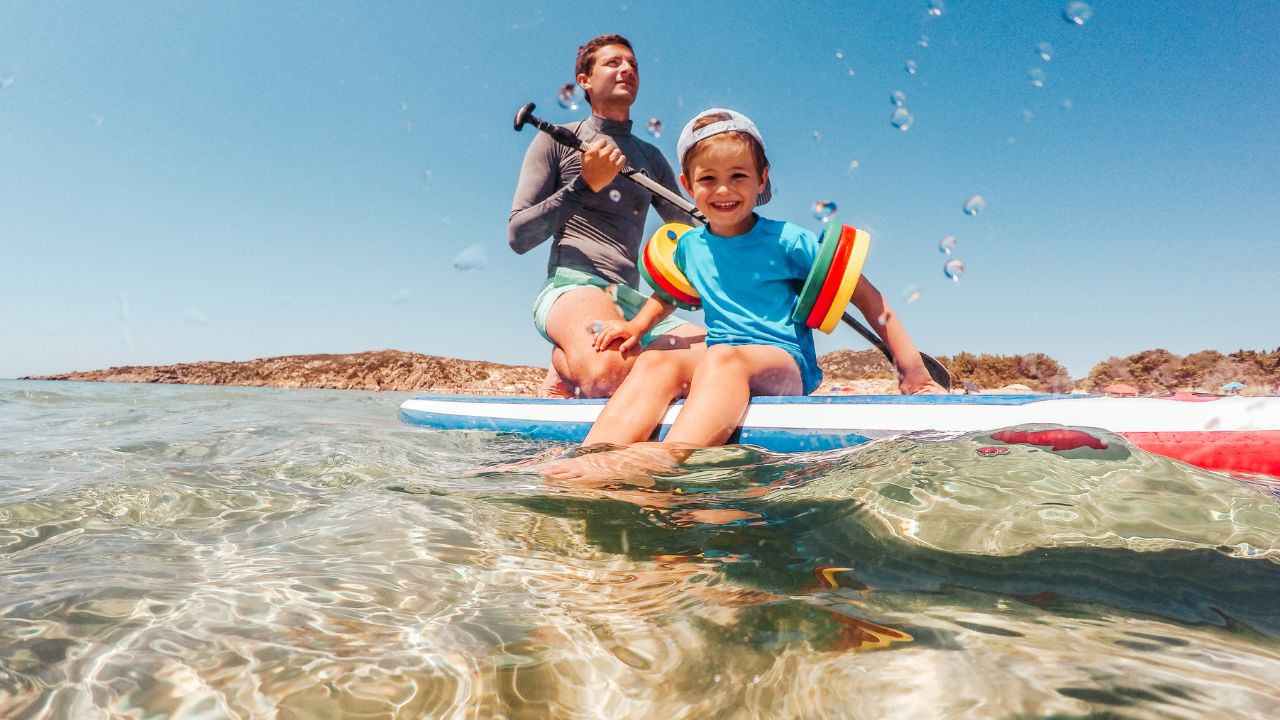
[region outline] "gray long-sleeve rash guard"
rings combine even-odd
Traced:
[[[581,178],[581,154],[554,141],[544,133],[537,133],[525,155],[508,225],[508,241],[514,251],[523,255],[552,236],[553,240],[548,265],[548,278],[560,267],[575,269],[636,288],[639,278],[636,264],[648,208],[651,204],[666,221],[691,223],[691,219],[682,211],[620,174],[607,186],[594,194]],[[631,134],[632,121],[618,122],[593,115],[583,121],[564,125],[589,144],[598,135],[609,136],[627,158],[628,164],[679,194],[675,173],[659,149]]]

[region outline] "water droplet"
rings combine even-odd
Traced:
[[[886,310],[885,312],[881,313],[878,317],[876,322],[878,327],[882,328],[886,326],[890,318],[890,313]]]
[[[965,268],[964,263],[958,259],[953,259],[946,262],[944,266],[944,273],[946,277],[957,283],[964,272]]]
[[[610,200],[614,202],[618,202],[621,198],[621,193],[618,189],[614,188],[609,191],[609,196]]]
[[[837,204],[832,201],[816,201],[811,209],[816,219],[825,221],[829,219],[837,213]]]
[[[568,83],[561,87],[557,94],[558,103],[563,108],[571,110],[578,110],[577,99],[577,95],[580,88],[574,83]]]
[[[1046,62],[1050,61],[1054,52],[1053,46],[1047,42],[1039,42],[1036,47],[1040,59]]]
[[[16,77],[12,75],[8,75],[4,76],[0,76],[0,89],[6,89],[12,86],[16,82]]]
[[[400,105],[400,109],[403,111],[407,111],[408,110],[408,106],[407,102],[401,101],[399,105]]]
[[[901,107],[904,105],[906,97],[905,92],[898,90],[894,90],[891,95],[891,102],[896,106]]]
[[[1074,25],[1081,26],[1087,22],[1091,17],[1093,13],[1092,7],[1086,3],[1078,0],[1074,0],[1067,3],[1062,12],[1063,18],[1069,23]]]
[[[714,674],[713,681],[716,683],[720,683],[722,679],[720,674],[716,674],[715,676]]]
[[[930,0],[927,13],[930,16],[936,17],[942,15],[945,9],[945,4],[944,0]]]
[[[844,55],[843,51],[839,49],[835,50],[835,55],[836,59],[843,59]]]
[[[858,170],[859,166],[859,162],[856,160],[851,160],[848,166],[848,174],[852,175]]]
[[[1024,108],[1021,112],[1022,117],[1025,122],[1029,123],[1033,121],[1034,117],[1034,113],[1030,109]]]
[[[954,249],[956,244],[956,240],[954,236],[945,236],[939,243],[939,250],[944,254],[950,255]]]
[[[454,269],[462,271],[472,271],[484,269],[487,265],[487,253],[482,245],[476,244],[468,247],[456,256],[453,262]]]
[[[817,141],[821,141],[822,137],[821,133],[820,132],[815,130],[813,133],[814,140]]]
[[[902,297],[905,303],[912,304],[916,302],[920,297],[920,289],[918,285],[914,283],[910,283],[903,288]]]
[[[900,107],[895,110],[891,119],[891,124],[901,131],[906,132],[910,127],[914,120],[913,115],[903,107]]]
[[[927,48],[929,45],[929,37],[922,35],[918,41],[918,45],[923,48]]]
[[[1069,99],[1064,99],[1060,102],[1060,106],[1065,110],[1072,110],[1074,106],[1073,101]]]
[[[980,195],[971,196],[964,204],[963,208],[965,215],[974,216],[986,209],[987,203],[984,197]]]
[[[851,77],[855,76],[855,70],[852,68],[847,68],[847,75]]]
[[[663,124],[661,120],[655,117],[649,120],[646,127],[649,135],[655,138],[660,138],[663,128]]]
[[[1045,78],[1045,73],[1040,68],[1033,68],[1028,71],[1028,77],[1031,83],[1035,87],[1040,88],[1044,86]]]
[[[105,121],[105,116],[97,113],[90,114],[91,121],[95,127],[99,127],[103,125]]]
[[[910,59],[906,61],[906,62],[904,67],[907,73],[913,75],[917,73],[918,66],[915,60]]]
[[[587,325],[587,331],[593,335],[599,334],[603,328],[603,321],[596,319]]]

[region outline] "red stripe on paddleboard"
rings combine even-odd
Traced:
[[[1166,456],[1209,470],[1258,473],[1280,477],[1280,430],[1258,431],[1176,432],[1132,432],[1120,433],[1125,439],[1146,451]]]

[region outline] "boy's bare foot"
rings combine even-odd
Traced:
[[[653,474],[673,470],[688,453],[684,450],[659,443],[640,443],[630,446],[550,461],[532,469],[538,471],[549,480],[567,483],[584,484],[600,484],[641,479],[646,485],[651,483]]]

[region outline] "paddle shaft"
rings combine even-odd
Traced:
[[[627,165],[619,172],[704,225],[708,220],[691,202],[652,179],[642,172]],[[585,145],[577,135],[565,128],[551,124],[532,114],[536,104],[528,103],[517,111],[513,126],[518,133],[525,124],[531,124],[563,145],[580,152],[585,151]],[[885,355],[891,362],[895,362],[891,351],[878,336],[845,311],[842,316],[843,321]],[[921,358],[934,381],[950,391],[951,385],[950,374],[938,361],[922,352]]]
[[[691,203],[683,197],[665,187],[642,172],[627,165],[619,172],[623,175],[679,209],[703,225],[707,223],[706,217]],[[538,129],[548,134],[558,142],[572,149],[585,152],[586,146],[577,135],[565,128],[551,124],[531,114],[535,107],[532,102],[522,107],[517,113],[514,123],[515,130],[520,131],[525,123],[532,124]]]

